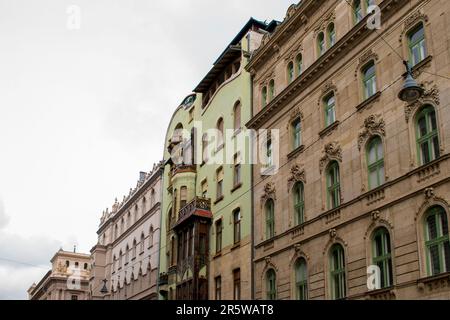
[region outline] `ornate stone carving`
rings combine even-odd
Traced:
[[[337,88],[332,81],[330,81],[326,83],[322,89],[322,95],[329,93],[331,91],[337,91]]]
[[[435,193],[433,188],[427,188],[425,191],[425,196],[427,200],[429,200],[435,197]]]
[[[412,103],[405,106],[405,117],[407,122],[409,123],[409,121],[417,109],[424,105],[428,103],[432,103],[436,105],[440,105],[440,92],[436,84],[431,89],[427,90],[425,90],[423,97]]]
[[[275,183],[271,182],[268,182],[264,188],[264,193],[261,198],[261,204],[263,205],[267,200],[271,199],[276,200],[276,190]]]
[[[320,170],[321,174],[322,173],[327,163],[331,161],[337,161],[342,162],[342,150],[340,146],[337,142],[334,142],[327,144],[324,149],[324,155],[321,159],[319,164]]]
[[[296,118],[300,118],[302,120],[304,119],[302,111],[301,112],[300,107],[297,107],[291,112],[290,117],[290,122],[293,122],[291,121],[298,119]]]
[[[297,11],[298,5],[296,4],[292,4],[288,9],[286,14],[285,21],[289,20],[295,13]]]
[[[378,61],[379,60],[379,56],[370,49],[364,53],[359,59],[358,65],[355,71],[355,77],[357,77],[362,67],[372,60],[374,61]]]
[[[377,116],[373,115],[371,115],[365,120],[364,125],[364,130],[359,134],[358,141],[358,146],[359,150],[361,150],[366,141],[371,137],[375,135],[379,135],[384,137],[386,135],[385,130],[385,123],[383,119],[381,119],[377,120]]]
[[[374,211],[370,214],[372,215],[372,220],[375,221],[379,220],[380,219],[380,215],[381,215],[380,211]]]
[[[404,23],[403,30],[399,38],[399,42],[402,43],[406,33],[408,32],[410,28],[415,27],[413,26],[422,21],[426,24],[429,20],[429,19],[427,15],[420,11],[416,11],[406,18]]]
[[[295,183],[300,182],[306,184],[306,174],[304,169],[303,169],[298,165],[294,165],[291,169],[291,176],[288,180],[288,190],[289,190],[293,187]]]
[[[329,231],[330,239],[335,239],[337,237],[337,233],[336,229],[330,229]]]

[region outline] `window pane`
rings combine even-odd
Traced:
[[[428,238],[427,240],[433,240],[438,238],[438,234],[436,222],[436,216],[434,215],[430,215],[427,219]]]
[[[450,242],[447,240],[444,245],[445,264],[445,272],[450,272]]]
[[[433,154],[434,158],[433,160],[439,158],[440,156],[440,149],[439,140],[437,136],[433,138],[433,152],[434,150]]]
[[[436,246],[431,246],[429,250],[430,254],[431,270],[433,275],[436,275],[440,273],[440,263],[439,252],[439,248],[436,244]]]
[[[418,122],[419,132],[420,136],[418,137],[420,138],[424,136],[428,133],[426,119],[426,117],[424,116],[420,118]]]

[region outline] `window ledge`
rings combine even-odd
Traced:
[[[236,129],[233,134],[232,137],[232,138],[236,138],[242,131],[242,128],[238,128],[240,129]]]
[[[287,155],[288,159],[292,159],[293,158],[299,154],[303,153],[304,149],[305,151],[305,147],[306,146],[302,145],[301,146],[297,148]]]
[[[233,251],[241,247],[241,242],[240,241],[238,242],[231,247],[231,251]]]
[[[231,193],[233,193],[242,187],[242,183],[237,184],[236,187],[235,185],[231,191]]]
[[[330,134],[338,127],[340,123],[339,121],[335,121],[335,122],[324,129],[320,132],[319,133],[320,138],[324,138],[326,136]]]
[[[386,300],[397,297],[396,296],[395,291],[393,286],[376,290],[368,291],[367,294],[370,298],[371,299],[379,300],[383,299]]]
[[[379,99],[381,95],[381,91],[379,91],[370,97],[366,99],[361,103],[357,106],[356,107],[357,111],[361,111],[373,103],[379,100]]]
[[[439,283],[443,282],[442,283],[446,282],[448,287],[449,285],[450,287],[450,272],[446,272],[441,274],[429,277],[419,279],[417,282],[418,289],[420,290],[424,290],[426,286],[431,290],[436,287],[435,284]]]
[[[222,196],[218,198],[214,203],[214,205],[215,205],[224,200],[224,196]]]
[[[213,257],[213,260],[217,259],[221,257],[222,257],[222,252],[220,252],[216,253]]]
[[[274,165],[271,166],[266,168],[265,167],[261,173],[261,176],[273,176],[275,173],[276,166]]]
[[[431,55],[429,55],[420,62],[411,68],[414,76],[417,77],[418,73],[419,75],[420,73],[424,67],[425,67],[433,60],[433,56]],[[403,75],[403,77],[406,77],[407,75],[406,71]]]

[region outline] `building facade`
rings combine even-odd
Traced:
[[[163,213],[160,264],[160,293],[162,299],[204,300],[209,299],[237,300],[251,298],[252,251],[251,226],[251,194],[247,192],[251,187],[251,167],[235,145],[251,116],[251,77],[244,68],[253,50],[258,47],[263,35],[274,26],[251,19],[237,35],[216,62],[210,71],[195,89],[175,111],[167,132],[164,159]]]
[[[98,244],[91,249],[92,269],[90,284],[91,299],[96,300],[104,299],[109,300],[154,300],[158,298],[157,292],[158,277],[161,204],[162,167],[159,163],[148,173],[141,172],[137,185],[120,203],[116,200],[111,210],[106,210],[103,214],[98,232]],[[103,291],[104,287],[108,290]]]
[[[28,289],[29,300],[89,300],[89,281],[91,268],[90,255],[73,252],[66,252],[60,249],[51,260],[52,268],[41,280],[38,284],[34,284]]]
[[[448,226],[450,207],[450,140],[449,79],[450,2],[441,0],[325,1],[304,0],[289,8],[284,21],[275,31],[265,36],[260,47],[246,67],[253,77],[253,118],[247,126],[254,129],[269,128],[271,134],[258,137],[279,152],[274,159],[272,171],[257,164],[253,169],[255,273],[255,299],[450,299],[450,251]],[[405,68],[402,60],[409,61],[416,79],[425,91],[423,97],[410,103],[403,102],[397,97],[404,83]],[[377,15],[364,13],[371,4],[379,5],[382,28],[373,30]],[[279,148],[271,143],[278,132]]]

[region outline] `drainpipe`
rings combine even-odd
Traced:
[[[254,220],[254,182],[253,165],[254,164],[250,165],[251,173],[251,180],[250,178],[251,184],[251,299],[254,300],[255,294],[255,285],[254,278],[255,280],[254,273],[255,269],[254,265],[255,251],[255,243]],[[254,100],[253,95],[253,80],[254,76],[250,74],[250,117],[253,118],[253,104]],[[251,148],[251,159],[253,159],[253,148]]]

